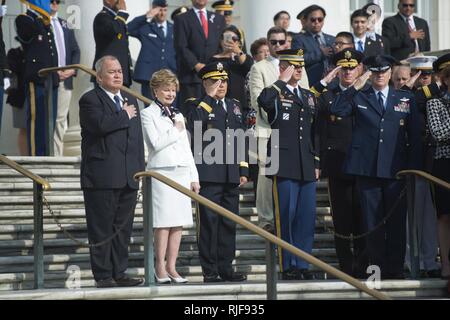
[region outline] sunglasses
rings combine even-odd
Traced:
[[[51,3],[53,4],[57,3],[55,4],[60,4],[60,0],[52,0]]]
[[[286,41],[287,40],[270,40],[270,42],[269,40],[270,44],[274,46],[278,44],[282,46],[283,45],[285,45]]]
[[[402,4],[402,7],[406,8],[409,7],[414,8],[415,6],[415,4]]]
[[[310,17],[310,22],[313,22],[311,23],[317,22],[321,23],[325,20],[324,19],[323,17],[318,17],[316,18],[312,17],[311,19]]]
[[[332,45],[337,46],[339,46],[350,45],[354,43],[340,42],[336,42]]]

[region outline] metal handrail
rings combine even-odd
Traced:
[[[174,181],[154,171],[147,171],[135,174],[134,178],[137,180],[143,178],[154,178],[176,190],[196,201],[202,205],[225,217],[242,226],[248,230],[260,236],[270,242],[312,264],[326,272],[331,274],[358,289],[377,299],[384,300],[390,300],[390,297],[383,293],[369,288],[358,280],[339,270],[310,255],[281,239],[226,209],[220,206],[208,199],[186,188]]]
[[[15,170],[24,176],[28,178],[42,186],[45,191],[49,191],[51,190],[51,186],[49,182],[43,178],[37,175],[26,169],[22,166],[6,157],[5,155],[0,155],[0,162],[4,163],[11,168]]]
[[[74,65],[69,65],[61,67],[54,67],[41,69],[38,73],[39,76],[44,77],[48,75],[49,73],[54,72],[66,70],[70,69],[74,69],[81,70],[85,72],[94,77],[96,76],[96,72],[93,70],[84,65],[80,64],[72,64]],[[144,96],[137,93],[127,87],[123,86],[122,86],[120,90],[123,91],[148,105],[152,103],[152,100],[149,99]]]
[[[34,276],[34,288],[39,289],[44,287],[44,241],[43,236],[44,232],[43,227],[43,190],[50,191],[52,187],[48,181],[26,169],[22,166],[2,155],[0,155],[0,162],[4,163],[24,176],[30,178],[33,182],[33,236]]]
[[[434,184],[447,189],[450,190],[450,183],[449,183],[434,176],[426,172],[418,170],[404,170],[397,173],[397,177],[400,178],[404,176],[412,175],[419,176]]]

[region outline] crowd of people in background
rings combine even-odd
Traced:
[[[131,222],[124,220],[135,205],[136,184],[131,176],[144,168],[143,142],[149,147],[147,169],[156,170],[239,215],[239,187],[251,180],[255,184],[256,204],[260,226],[308,253],[312,253],[316,208],[316,181],[328,178],[329,197],[335,230],[336,251],[341,271],[364,279],[368,265],[379,265],[383,279],[403,279],[407,242],[405,185],[395,174],[406,169],[422,170],[450,182],[450,55],[436,57],[423,55],[431,49],[428,23],[415,15],[415,0],[398,0],[398,14],[383,20],[381,35],[375,32],[375,23],[381,9],[371,2],[349,16],[351,30],[341,30],[334,35],[323,32],[328,17],[325,8],[315,5],[307,6],[296,17],[302,29],[291,32],[291,15],[285,9],[273,15],[274,24],[263,37],[247,45],[244,31],[233,24],[233,0],[217,1],[212,4],[213,11],[206,10],[208,0],[192,0],[192,7],[179,7],[168,21],[167,0],[154,0],[148,12],[129,21],[125,0],[103,0],[104,8],[94,19],[95,58],[93,62],[96,88],[84,95],[80,102],[80,123],[82,130],[82,179],[90,241],[100,241],[114,233],[108,226],[124,226],[119,239],[106,247],[91,249],[92,268],[98,287],[138,285],[140,280],[126,277],[127,249],[131,232]],[[60,71],[47,81],[37,75],[39,69],[80,63],[80,50],[73,32],[57,13],[60,0],[50,0],[52,15],[49,24],[39,11],[30,8],[16,19],[17,40],[22,45],[0,56],[1,68],[11,73],[0,75],[15,80],[4,87],[14,111],[14,126],[20,128],[19,141],[21,153],[34,156],[61,155],[75,70]],[[425,181],[417,180],[415,206],[419,221],[420,268],[424,277],[450,277],[450,192],[438,186],[432,189]],[[155,279],[160,283],[188,281],[175,270],[183,225],[193,224],[189,199],[155,181],[154,217],[156,266]],[[200,261],[205,282],[245,281],[246,275],[234,271],[236,225],[201,205],[197,222]],[[228,129],[252,130],[258,142],[258,151],[222,164],[211,164],[201,156],[207,147],[203,141],[199,162],[187,132],[193,139],[196,122],[202,130],[217,129],[226,137]],[[284,280],[314,279],[307,262],[279,249],[280,271]],[[133,81],[141,84],[141,94],[154,101],[140,112],[136,100],[120,91],[120,85],[130,87]],[[45,99],[51,92],[53,101],[54,146],[48,146],[45,130],[46,112]],[[140,40],[141,49],[134,68],[129,49],[129,36]],[[270,174],[265,171],[275,149],[279,154],[279,171]],[[137,136],[142,129],[143,137],[131,142],[129,135]],[[272,130],[279,132],[279,141],[272,141]],[[224,138],[224,153],[230,151]],[[440,264],[436,261],[440,249]]]

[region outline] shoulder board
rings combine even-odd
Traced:
[[[186,98],[185,103],[190,102],[196,101],[198,99],[196,98],[192,97],[187,99]]]

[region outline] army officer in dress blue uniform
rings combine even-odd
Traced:
[[[206,95],[200,99],[190,99],[185,109],[190,111],[187,115],[188,121],[188,129],[191,133],[193,150],[201,187],[199,194],[236,214],[239,214],[239,187],[247,182],[249,167],[247,160],[248,151],[246,147],[242,150],[240,146],[246,146],[245,139],[244,135],[236,135],[236,139],[232,134],[245,129],[244,119],[239,101],[233,99],[225,98],[228,85],[228,74],[226,66],[220,62],[207,64],[200,72],[199,76],[202,80]],[[232,270],[232,262],[235,258],[236,236],[236,226],[234,222],[219,215],[205,207],[200,206],[200,227],[198,241],[200,261],[205,282],[234,281],[246,281],[246,276]],[[214,134],[216,147],[213,152],[209,140],[203,136],[209,133]],[[201,140],[197,139],[198,134],[195,130],[201,130]],[[220,134],[219,138],[216,134]]]
[[[364,64],[368,66],[369,70],[355,82],[354,86],[340,94],[331,107],[331,113],[341,117],[351,116],[355,117],[351,146],[345,162],[345,173],[357,176],[357,183],[366,227],[368,231],[372,231],[367,238],[367,247],[370,264],[379,266],[381,270],[381,276],[385,279],[402,279],[406,244],[406,197],[402,192],[405,182],[395,179],[397,173],[403,169],[421,169],[422,149],[420,131],[416,129],[419,125],[419,115],[413,95],[409,92],[396,90],[389,86],[391,71],[395,59],[389,56],[377,55],[365,59]],[[370,76],[371,86],[364,86]],[[383,223],[383,219],[387,217],[392,210],[393,214]]]
[[[279,237],[311,255],[314,237],[316,204],[316,181],[319,175],[318,145],[315,141],[315,122],[317,111],[317,103],[313,93],[300,87],[298,83],[301,79],[304,62],[302,50],[288,50],[277,51],[280,62],[280,78],[273,85],[263,90],[258,98],[258,105],[268,113],[268,119],[272,129],[272,134],[268,144],[268,159],[275,152],[279,152],[279,165],[278,172],[273,175],[273,180],[276,232]],[[283,250],[279,253],[280,265],[283,280],[292,280],[311,279],[312,275],[308,271],[309,266],[307,262]],[[270,141],[274,138],[274,129],[279,131],[279,143]],[[270,145],[274,145],[271,151]]]
[[[21,14],[16,18],[15,23],[18,37],[23,46],[25,59],[24,73],[24,77],[26,89],[27,131],[27,136],[30,156],[47,156],[51,155],[51,150],[53,146],[53,142],[47,143],[53,140],[49,139],[46,127],[49,120],[52,121],[51,127],[54,127],[57,111],[57,88],[59,84],[59,79],[56,72],[49,75],[50,80],[48,81],[37,74],[40,69],[58,66],[58,57],[53,34],[50,25],[50,21],[40,13],[30,8],[29,8],[25,14]],[[50,120],[46,103],[46,96],[52,91],[53,114]],[[50,136],[53,138],[53,132]]]
[[[167,21],[167,9],[168,5],[166,0],[153,0],[152,7],[147,14],[134,18],[128,25],[128,31],[131,36],[137,38],[141,43],[141,48],[139,56],[137,60],[134,72],[133,79],[142,85],[141,89],[142,95],[153,100],[153,95],[150,89],[149,82],[154,72],[163,69],[169,69],[176,74],[176,66],[175,51],[173,41],[173,24]]]
[[[320,95],[319,104],[318,129],[320,133],[320,158],[321,178],[328,178],[328,189],[335,232],[346,236],[362,234],[362,215],[360,203],[357,193],[356,177],[344,174],[343,166],[352,138],[354,117],[337,117],[330,112],[330,108],[337,95],[349,88],[361,74],[361,65],[364,55],[354,49],[346,49],[333,56],[332,63],[340,68],[337,73],[338,81],[333,81],[327,86],[327,90]],[[335,246],[340,268],[345,273],[358,277],[365,275],[366,267],[364,256],[365,244],[365,238],[360,238],[352,241],[335,236]]]

